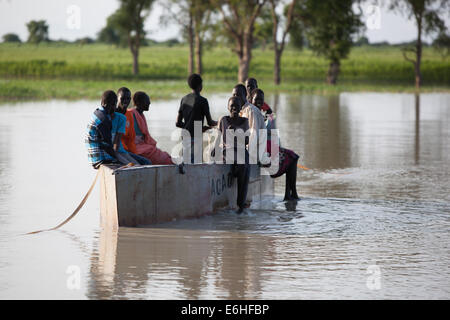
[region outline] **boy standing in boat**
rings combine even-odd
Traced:
[[[193,92],[183,97],[181,101],[176,122],[177,127],[188,131],[191,139],[190,144],[191,148],[191,163],[198,162],[202,162],[202,132],[203,132],[217,125],[217,122],[211,118],[209,106],[207,99],[201,96],[200,93],[202,90],[202,79],[200,75],[196,74],[191,74],[188,79],[188,84],[192,91]],[[205,116],[209,126],[203,126]],[[197,133],[195,129],[196,124],[199,128]],[[199,137],[194,137],[196,132]],[[197,157],[193,156],[197,153]]]
[[[112,131],[112,126],[111,115],[114,111],[117,103],[117,97],[114,91],[108,90],[103,93],[101,103],[101,107],[97,108],[92,115],[87,127],[87,132],[85,142],[88,154],[89,161],[96,170],[102,164],[118,162],[117,161],[113,147],[111,131]]]

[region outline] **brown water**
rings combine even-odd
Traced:
[[[277,179],[275,199],[266,200],[262,209],[252,209],[240,216],[225,210],[214,216],[158,225],[151,228],[122,228],[116,233],[100,230],[98,186],[77,217],[61,230],[24,237],[22,233],[56,225],[72,212],[87,190],[96,172],[87,164],[83,138],[86,122],[97,103],[90,101],[55,101],[0,104],[0,299],[129,299],[340,299],[375,299],[450,298],[450,144],[450,94],[388,94],[354,93],[337,96],[270,96],[268,102],[276,111],[283,145],[301,154],[301,164],[312,169],[298,172],[297,186],[302,200],[297,203],[283,203],[284,177]],[[169,150],[176,144],[170,138],[177,112],[178,100],[153,102],[148,116],[150,129],[162,148]],[[225,113],[227,94],[208,97],[215,119]]]

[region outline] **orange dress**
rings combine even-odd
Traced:
[[[147,123],[144,115],[139,113],[136,108],[131,110],[131,111],[136,119],[139,128],[143,135],[136,135],[135,142],[137,154],[142,156],[150,160],[153,165],[160,164],[174,164],[171,157],[168,153],[161,150],[156,146],[157,142],[152,138],[148,130]]]
[[[125,134],[122,135],[122,143],[125,149],[126,150],[132,153],[136,154],[137,152],[135,142],[135,138],[136,136],[134,127],[134,123],[133,114],[131,110],[127,110],[125,114],[126,118],[126,129]]]

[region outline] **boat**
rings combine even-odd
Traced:
[[[231,176],[231,164],[202,163],[200,164],[185,164],[181,169],[176,165],[152,165],[131,167],[122,169],[106,165],[100,166],[100,192],[101,224],[102,228],[115,229],[122,227],[135,227],[149,225],[182,219],[195,218],[214,214],[220,209],[236,209],[237,185],[236,179]],[[261,169],[256,165],[250,165],[250,174],[247,198],[253,204],[261,200],[265,197],[273,195],[274,189],[273,179],[266,175],[261,175]]]

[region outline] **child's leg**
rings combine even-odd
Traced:
[[[292,163],[290,167],[288,172],[290,181],[290,190],[291,194],[290,194],[292,198],[297,200],[299,199],[296,188],[297,169],[297,165],[298,159]]]
[[[132,157],[127,153],[116,152],[115,154],[118,161],[125,165],[131,163],[136,164],[134,165],[139,165],[139,162]]]
[[[139,164],[144,165],[150,165],[152,164],[151,161],[146,158],[142,156],[136,155],[138,154],[130,153],[129,151],[129,155],[135,159]]]
[[[249,165],[243,164],[239,165],[234,165],[236,168],[235,172],[237,176],[237,194],[238,192],[237,199],[237,204],[240,210],[238,211],[242,212],[243,208],[245,207],[245,203],[247,196],[248,187],[249,179]]]
[[[289,169],[288,169],[285,174],[285,192],[284,201],[292,200],[291,199],[291,192],[290,187],[291,181],[290,183]]]

